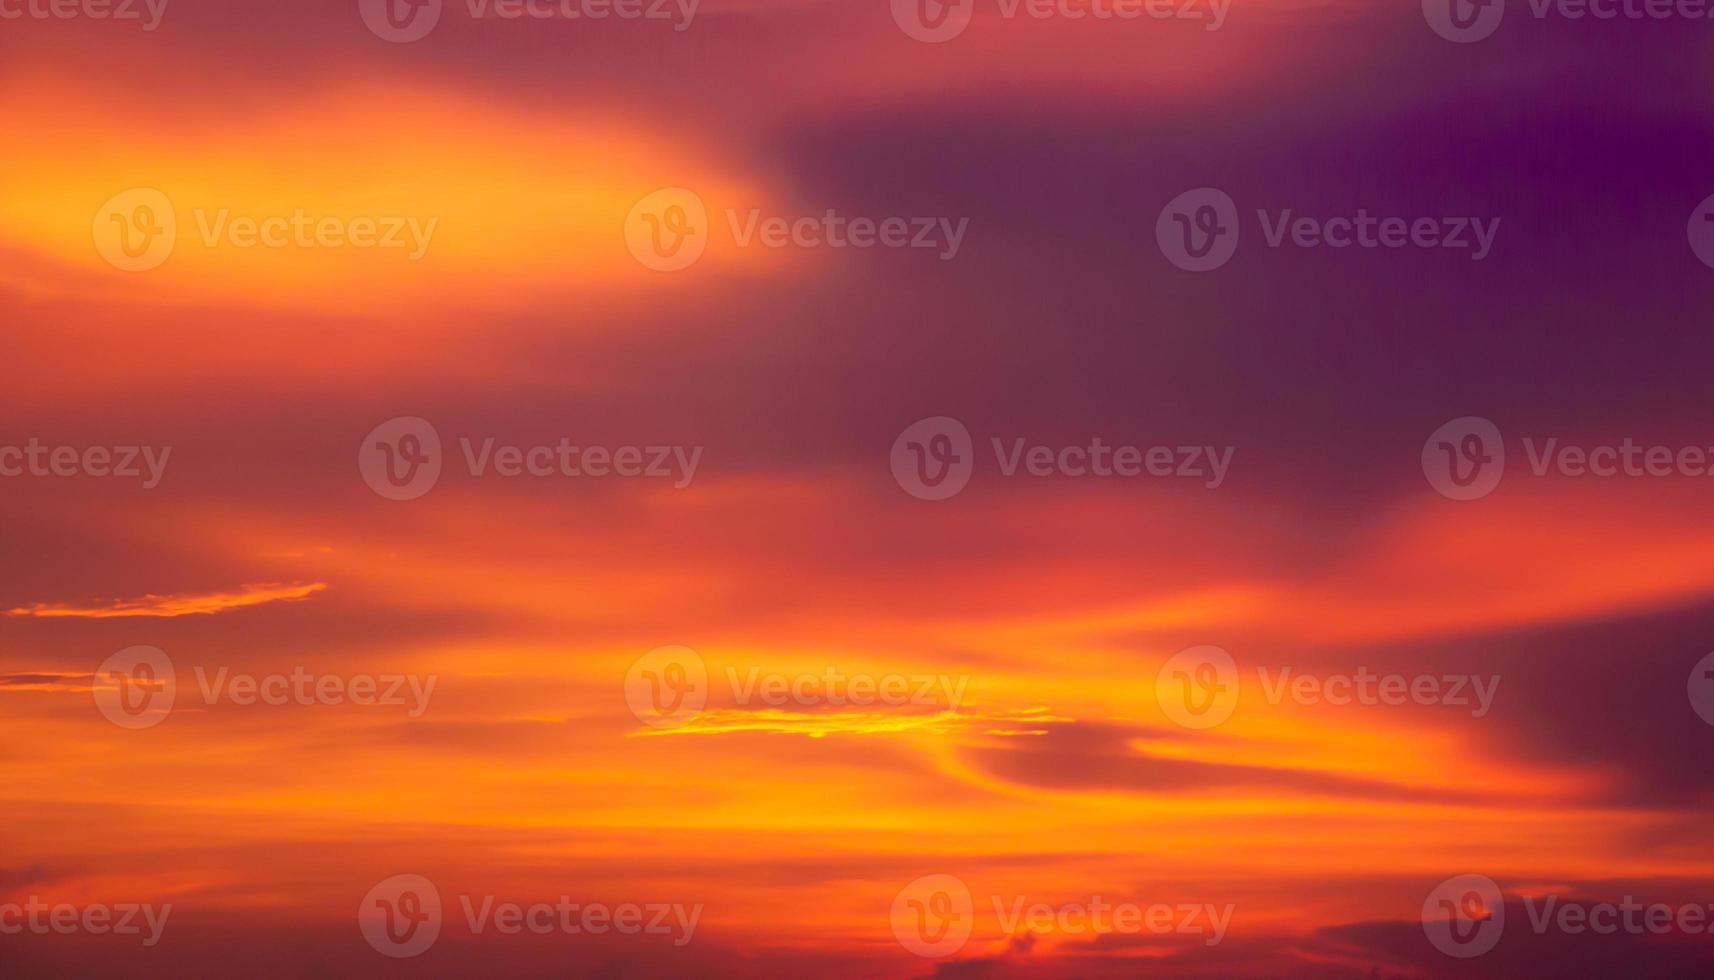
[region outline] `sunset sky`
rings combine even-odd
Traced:
[[[173,0],[140,20],[38,14],[51,0],[0,0],[0,77],[0,977],[1185,977],[1688,976],[1714,973],[1714,934],[1694,928],[1597,934],[1534,924],[1540,901],[1714,907],[1714,477],[1678,454],[1714,447],[1714,253],[1697,244],[1714,185],[1714,20],[1571,19],[1513,0],[1493,36],[1455,44],[1415,2],[1222,0],[1167,20],[1069,16],[1113,4],[1068,1],[1038,17],[983,0],[956,38],[913,38],[904,0],[729,0],[660,4],[662,17],[502,15],[506,0],[447,0],[420,39],[382,36],[420,11],[349,0]],[[464,907],[561,902],[696,910],[690,934],[475,929]],[[1490,249],[1308,245],[1280,221],[1359,214],[1494,229]],[[1505,935],[1468,959],[1438,949],[1423,909],[1462,874],[1498,886]],[[1176,198],[1205,187],[1236,201],[1236,252],[1205,272],[1170,254]],[[1474,416],[1504,433],[1498,486],[1460,501],[1433,470],[1445,425]],[[8,931],[8,905],[172,906],[156,942],[84,928]],[[431,881],[444,912],[427,949],[383,951],[358,911],[400,911],[393,875]],[[1458,684],[1469,702],[1333,703],[1280,680],[1378,676]],[[1008,921],[1015,907],[1201,909],[1159,931]],[[1537,457],[1554,447],[1667,447],[1673,471],[1594,477]],[[1097,476],[1067,466],[1094,444],[1172,451],[1169,472]],[[901,244],[837,247],[798,218],[906,226]],[[916,908],[969,931],[955,949],[906,938]],[[919,481],[953,447],[969,483],[940,500]],[[297,217],[309,237],[246,246],[245,225]],[[681,258],[648,250],[687,231],[707,239]],[[951,876],[970,901],[914,906]],[[1215,720],[1192,686],[1213,678],[1228,699]],[[162,653],[175,690],[130,665]]]

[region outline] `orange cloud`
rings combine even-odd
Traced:
[[[713,213],[765,204],[758,180],[731,175],[701,147],[591,109],[573,115],[493,105],[465,92],[355,80],[260,114],[165,115],[148,99],[125,104],[59,77],[0,81],[0,136],[32,135],[9,160],[9,178],[0,196],[0,249],[26,271],[0,276],[0,282],[36,293],[94,294],[146,305],[215,302],[289,310],[365,310],[372,316],[440,309],[448,302],[511,306],[574,289],[663,286],[662,274],[643,267],[626,248],[625,231],[633,205],[661,187],[692,187]],[[715,235],[692,278],[711,267],[773,263],[766,249],[739,250],[728,239]]]
[[[271,602],[301,600],[328,587],[325,582],[295,585],[247,584],[238,591],[168,595],[146,595],[137,599],[113,600],[95,604],[39,603],[7,610],[7,615],[52,618],[70,617],[98,619],[129,617],[173,617],[196,614],[209,614]]]

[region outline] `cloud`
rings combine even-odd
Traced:
[[[98,619],[129,617],[173,617],[196,614],[210,614],[277,601],[301,600],[328,587],[325,582],[295,585],[269,584],[245,584],[237,591],[159,595],[151,594],[135,599],[99,601],[85,604],[63,603],[38,603],[8,610],[6,615],[48,618],[68,617]]]
[[[1232,790],[1373,800],[1452,804],[1482,802],[1488,794],[1445,787],[1415,786],[1404,782],[1350,775],[1315,768],[1255,765],[1233,760],[1202,761],[1155,754],[1138,747],[1136,741],[1162,734],[1142,727],[1083,722],[1050,726],[1046,737],[1008,741],[966,751],[973,764],[1000,779],[1032,787],[1070,792],[1115,791],[1144,794],[1211,793]]]
[[[951,711],[900,713],[885,711],[795,711],[780,709],[715,708],[703,711],[688,723],[674,728],[637,730],[633,735],[716,734],[742,732],[769,732],[807,735],[813,739],[832,734],[896,734],[916,732],[943,735],[959,733],[997,722],[1018,721],[1034,724],[1068,719],[1051,717],[1038,709],[1012,713],[972,715]],[[1045,735],[1043,730],[1000,730],[987,733],[1002,735]]]

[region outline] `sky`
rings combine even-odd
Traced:
[[[1714,970],[1714,478],[1706,365],[1714,354],[1713,21],[1691,1],[1352,2],[919,0],[300,0],[0,0],[0,976],[337,977],[1194,977],[1689,976]]]

